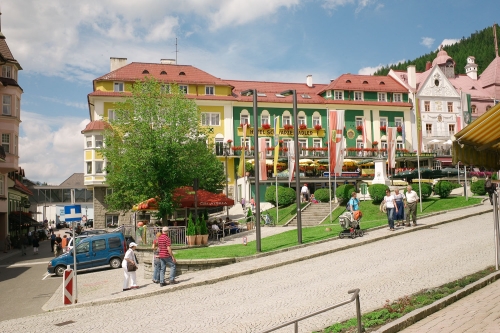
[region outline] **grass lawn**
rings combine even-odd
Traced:
[[[196,259],[219,258],[252,256],[257,253],[255,241],[251,241],[245,247],[241,244],[234,245],[189,249],[175,250],[177,259]],[[302,228],[302,239],[303,243],[309,243],[330,238],[337,237],[342,228],[338,224],[338,216],[345,211],[345,206],[341,205],[332,212],[332,225],[327,218],[326,223],[316,227]],[[482,198],[470,198],[466,202],[464,197],[451,197],[443,199],[433,197],[425,199],[422,203],[422,214],[420,211],[420,204],[417,208],[418,216],[420,216],[440,211],[469,206],[476,204],[481,202]],[[298,237],[296,228],[283,233],[261,239],[261,248],[262,252],[268,252],[290,247],[297,245]],[[361,229],[368,229],[387,224],[387,219],[385,214],[379,211],[379,205],[371,203],[373,201],[361,201],[360,208],[363,213],[363,218],[361,221]],[[280,221],[282,221],[281,216],[285,219],[286,214],[291,217],[291,212],[295,212],[295,204],[287,207],[280,209]],[[276,208],[269,210],[271,214],[275,214]],[[332,231],[326,231],[326,226],[330,227]]]

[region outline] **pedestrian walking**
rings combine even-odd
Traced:
[[[122,266],[124,274],[123,291],[127,291],[133,289],[138,289],[139,287],[136,282],[136,272],[138,264],[134,252],[137,246],[136,242],[131,242],[122,262]]]
[[[23,234],[19,239],[21,246],[21,255],[23,256],[27,254],[26,251],[26,249],[28,245],[28,240],[27,236]]]
[[[399,192],[399,189],[396,188],[394,192],[394,197],[397,209],[397,211],[394,216],[394,220],[397,222],[396,226],[404,226],[404,202],[405,196],[404,194]]]
[[[489,199],[492,206],[493,204],[493,193],[495,192],[496,188],[496,184],[494,184],[489,176],[487,176],[485,182],[484,188],[489,197]]]
[[[171,248],[171,241],[167,234],[168,230],[168,227],[162,227],[162,234],[158,240],[159,253],[160,265],[161,263],[160,272],[160,287],[166,286],[165,280],[165,276],[166,266],[169,265],[170,271],[169,284],[173,285],[177,283],[175,280],[176,266],[176,260],[173,255]]]
[[[244,211],[246,207],[246,202],[245,198],[241,198],[241,202],[240,200],[242,208]]]
[[[4,253],[8,253],[12,248],[12,244],[11,241],[10,236],[11,235],[7,234],[4,241]]]
[[[416,212],[417,202],[419,198],[416,192],[413,190],[411,185],[407,185],[407,191],[405,196],[406,198],[405,209],[406,207],[406,226],[410,226],[410,215],[413,222],[413,226],[417,226],[416,219]]]
[[[37,255],[39,250],[39,240],[37,236],[35,235],[32,241],[33,251],[33,255]]]
[[[302,201],[302,202],[306,202],[309,201],[309,191],[307,183],[306,185],[305,183],[301,189]]]
[[[153,283],[159,283],[160,278],[159,280],[161,265],[160,260],[158,256],[159,254],[158,244],[158,240],[162,233],[158,232],[156,235],[155,239],[152,246],[153,250],[153,263],[154,267],[153,274]]]
[[[32,245],[32,241],[34,232],[32,232],[31,229],[28,233],[28,245]]]
[[[253,212],[254,210],[255,212],[255,201],[253,196],[250,201],[251,207]]]
[[[398,213],[398,210],[394,197],[391,193],[389,189],[387,189],[386,192],[386,196],[384,196],[383,204],[384,203],[385,203],[387,216],[389,225],[390,231],[394,231],[394,213]]]
[[[54,250],[55,257],[57,257],[63,254],[62,241],[62,237],[61,239],[60,234],[57,234],[56,239],[55,237]]]
[[[55,244],[56,236],[52,231],[50,228],[51,233],[50,237],[51,245],[51,252],[55,253],[54,252],[54,248]]]

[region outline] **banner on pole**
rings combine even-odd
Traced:
[[[341,173],[343,164],[344,156],[344,142],[343,133],[345,124],[344,121],[344,110],[329,110],[329,131],[330,135],[329,148],[330,161],[329,172],[332,173]]]
[[[266,144],[266,139],[264,138],[260,138],[259,141],[259,180],[263,181],[267,180],[267,175],[266,156],[267,147]]]
[[[395,168],[395,164],[396,144],[396,138],[397,128],[395,127],[387,127],[386,131],[387,137],[387,141],[388,149],[387,147],[389,168]]]

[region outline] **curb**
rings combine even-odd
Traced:
[[[371,243],[390,238],[395,237],[403,233],[413,232],[418,230],[431,228],[435,226],[491,212],[493,209],[488,209],[482,212],[466,215],[444,221],[437,222],[432,224],[413,227],[409,229],[368,240],[354,244],[350,244],[334,249],[327,250],[291,259],[276,263],[271,263],[260,267],[229,274],[208,280],[177,285],[172,287],[142,294],[137,294],[118,298],[106,299],[56,307],[48,310],[45,305],[42,308],[43,311],[57,311],[106,304],[121,302],[158,295],[178,290],[212,284],[230,279],[255,273],[318,257]],[[244,261],[268,256],[309,246],[340,239],[337,237],[332,238],[312,243],[298,245],[290,248],[266,253],[257,254],[253,256],[241,258],[236,258],[236,262]],[[444,211],[439,213],[431,214],[427,217],[441,214],[450,211]],[[371,229],[374,230],[385,228],[388,226],[383,226]],[[453,209],[459,210],[464,208]],[[475,206],[469,206],[468,208]]]
[[[478,290],[483,288],[500,279],[500,271],[497,271],[459,290],[452,294],[447,296],[424,307],[417,309],[398,319],[385,325],[372,333],[396,333],[437,312],[454,303]]]

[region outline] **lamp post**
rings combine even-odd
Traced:
[[[225,157],[226,173],[226,196],[229,197],[228,188],[228,184],[229,180],[228,175],[228,163],[229,147],[227,143],[224,143],[223,149],[223,153]],[[229,206],[226,206],[227,216],[228,218],[229,216]]]
[[[257,122],[258,118],[257,101],[257,89],[249,89],[241,92],[241,96],[253,96],[253,108],[254,128],[255,126],[254,135],[254,158],[255,186],[255,205],[256,209],[255,213],[256,219],[256,251],[261,253],[261,241],[260,218],[260,198],[259,187],[260,183],[259,178],[260,178],[259,161],[259,152],[258,139]]]
[[[298,131],[298,122],[297,101],[297,97],[296,90],[288,90],[280,93],[281,95],[286,96],[292,95],[293,104],[294,134],[294,143],[295,165],[296,191],[297,212],[296,221],[297,219],[297,224],[298,244],[302,244],[302,235],[301,212],[301,208],[300,185],[300,170],[298,154],[299,154]]]

